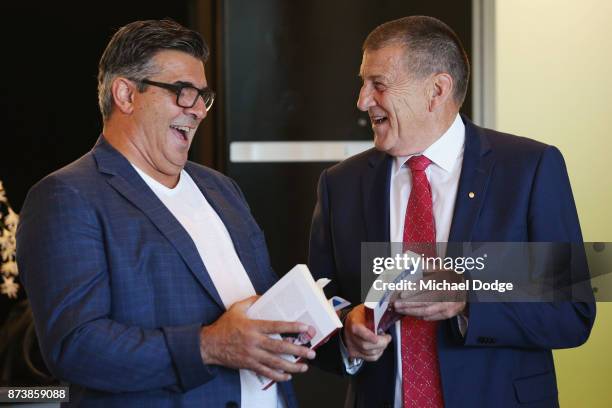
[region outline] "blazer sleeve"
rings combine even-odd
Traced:
[[[577,213],[565,164],[561,154],[554,146],[548,146],[542,153],[536,172],[530,196],[527,223],[529,242],[543,242],[566,243],[569,250],[565,253],[566,265],[555,270],[559,281],[586,287],[579,299],[565,299],[559,302],[505,303],[472,303],[469,307],[469,322],[464,345],[494,347],[517,347],[547,349],[578,347],[588,339],[596,314],[592,293],[589,282],[588,270]]]
[[[200,355],[199,342],[200,324],[150,329],[123,324],[111,319],[112,301],[105,252],[107,242],[95,209],[73,188],[50,175],[30,191],[23,208],[17,234],[17,256],[21,277],[31,303],[40,346],[49,369],[58,378],[90,388],[112,392],[140,391],[164,388],[177,391],[186,391],[210,380],[216,375],[216,368],[203,363]]]
[[[315,280],[325,277],[332,280],[326,287],[325,292],[328,297],[337,294],[337,277],[331,235],[329,212],[329,198],[327,186],[327,170],[324,170],[319,179],[317,191],[317,201],[313,214],[310,237],[308,262],[309,268]],[[343,375],[347,374],[342,356],[340,345],[340,330],[327,343],[318,348],[314,364],[327,371]]]

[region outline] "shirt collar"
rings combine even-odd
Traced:
[[[462,152],[465,140],[465,126],[459,114],[457,114],[455,120],[446,132],[431,145],[421,153],[417,153],[409,156],[395,156],[393,166],[393,174],[396,174],[409,159],[413,156],[421,154],[426,156],[435,164],[447,172],[450,172],[454,167]]]
[[[174,188],[170,188],[161,183],[153,178],[147,174],[137,166],[130,162],[131,165],[151,189],[163,192],[169,194],[175,194],[183,189],[185,185],[187,177],[189,177],[184,169],[182,169],[180,174],[178,183]]]

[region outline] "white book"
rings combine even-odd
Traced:
[[[329,339],[342,325],[333,307],[326,298],[322,288],[328,281],[323,279],[315,282],[307,266],[299,263],[286,274],[257,300],[248,310],[247,314],[251,319],[299,322],[313,327],[317,330],[313,338],[306,341],[292,334],[282,336],[297,344],[303,345],[315,349]],[[264,390],[273,384],[273,380],[257,375]],[[297,357],[290,355],[282,355],[287,360],[293,362],[299,361]],[[275,338],[281,338],[281,335],[274,335]]]

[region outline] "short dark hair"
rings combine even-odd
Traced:
[[[123,76],[135,80],[141,80],[155,73],[157,69],[152,62],[152,58],[161,50],[175,50],[185,52],[206,63],[209,53],[208,47],[199,32],[186,28],[173,20],[165,19],[163,20],[155,20],[135,21],[120,28],[113,36],[107,46],[99,62],[98,77],[98,95],[100,110],[104,121],[110,116],[112,109],[112,81],[118,76]],[[139,90],[143,91],[146,85],[139,84]]]
[[[453,79],[455,86],[453,97],[460,107],[463,102],[467,92],[470,70],[469,60],[460,40],[454,31],[447,25],[436,18],[425,16],[409,16],[382,24],[374,29],[368,36],[363,45],[363,51],[380,49],[389,45],[398,44],[405,47],[407,56],[407,67],[410,72],[419,77],[423,77],[434,73],[447,72]]]

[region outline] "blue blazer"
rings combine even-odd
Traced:
[[[70,405],[94,407],[238,407],[241,400],[239,374],[237,370],[202,363],[199,346],[200,328],[217,320],[225,309],[190,236],[135,171],[126,159],[101,137],[93,150],[66,167],[46,177],[31,189],[23,207],[17,236],[18,260],[21,277],[31,303],[41,349],[49,369],[56,377],[71,383]],[[184,167],[225,224],[238,254],[257,292],[264,293],[277,279],[270,265],[264,235],[253,218],[241,192],[232,180],[211,169],[189,162]],[[290,382],[279,385],[290,408],[297,405]]]
[[[438,347],[445,407],[558,407],[556,379],[551,349],[575,347],[587,341],[595,316],[595,304],[589,301],[581,303],[567,301],[555,303],[470,303],[468,328],[465,337],[461,336],[454,318],[439,325]],[[480,128],[465,118],[466,134],[463,164],[449,238],[449,242],[582,242],[578,219],[563,158],[556,148],[531,140]],[[315,278],[331,277],[330,291],[346,298],[355,304],[361,303],[360,288],[360,242],[389,242],[389,198],[391,157],[372,149],[328,169],[321,174],[318,189],[318,200],[313,217],[310,243],[309,266]],[[358,375],[352,377],[349,395],[350,407],[393,407],[396,366],[395,349],[398,343],[395,339],[376,363],[365,363]],[[317,354],[321,365],[335,371],[342,371],[337,342],[331,341]],[[475,193],[473,200],[468,195],[469,191]]]

